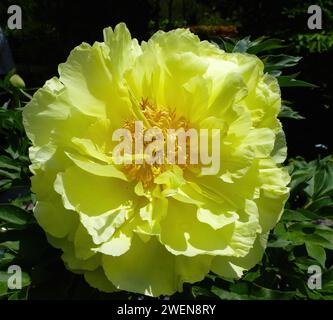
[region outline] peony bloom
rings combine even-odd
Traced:
[[[51,244],[63,251],[62,258],[67,268],[83,275],[90,285],[103,291],[125,290],[153,296],[169,295],[182,290],[183,284],[202,280],[211,271],[226,278],[238,278],[261,260],[269,232],[279,219],[288,196],[289,174],[279,165],[285,160],[286,150],[284,135],[277,116],[281,105],[280,91],[276,79],[263,72],[263,64],[256,56],[236,53],[226,53],[209,42],[203,41],[186,29],[155,33],[150,40],[139,45],[122,23],[114,28],[104,29],[104,42],[84,43],[74,49],[66,62],[59,66],[59,75],[46,82],[24,109],[24,124],[32,145],[30,151],[32,178],[32,189],[38,199],[34,212],[39,225],[44,229]],[[112,154],[116,143],[112,138],[114,130],[121,128],[132,128],[135,120],[142,120],[145,125],[162,129],[182,127],[220,129],[220,169],[213,175],[203,175],[199,165],[177,165],[117,164]]]

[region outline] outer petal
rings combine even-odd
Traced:
[[[287,186],[291,180],[285,168],[277,168],[273,161],[268,159],[260,161],[260,166],[261,164],[259,178],[261,184],[260,191],[260,196],[255,200],[257,204],[260,214],[260,223],[264,232],[271,230],[276,225],[282,214],[285,203],[289,196],[289,189]]]
[[[97,162],[93,161],[87,157],[82,156],[78,154],[66,152],[66,155],[81,169],[87,172],[98,176],[105,177],[109,177],[118,178],[122,180],[127,181],[128,180],[124,173],[116,168],[114,165],[110,164],[101,164]]]
[[[193,282],[201,280],[209,269],[211,258],[203,256],[191,258],[183,257],[176,257],[171,254],[159,243],[154,236],[145,242],[136,236],[133,240],[131,249],[125,254],[119,257],[103,256],[103,268],[108,279],[119,289],[140,293],[152,296],[169,295],[177,291],[182,291],[182,286],[183,282]]]
[[[88,126],[92,122],[92,118],[83,114],[78,110],[74,108],[70,102],[66,93],[66,89],[62,83],[55,77],[46,82],[43,88],[39,89],[32,99],[23,110],[23,123],[28,136],[35,146],[42,146],[51,142],[62,145],[67,145],[70,141],[71,137],[75,136],[80,137],[82,134],[82,127]]]
[[[58,201],[48,202],[41,201],[37,202],[36,206],[34,210],[34,214],[39,224],[44,230],[52,235],[52,236],[61,238],[66,236],[72,230],[73,226],[77,224],[77,217],[76,213],[65,209],[61,204],[61,200],[59,198]]]
[[[92,255],[88,258],[84,259],[77,258],[73,242],[68,239],[64,239],[54,238],[48,235],[48,240],[54,247],[62,249],[63,253],[61,257],[65,264],[67,268],[74,272],[79,273],[84,273],[84,271],[91,271],[97,269],[101,262],[101,256],[98,254]]]
[[[162,294],[172,294],[175,290],[175,282],[173,270],[174,268],[174,259],[157,241],[152,238],[145,243],[141,239],[137,238],[133,240],[131,250],[119,257],[115,257],[103,255],[103,268],[108,279],[119,289],[146,294],[147,295],[158,296]]]
[[[240,278],[245,270],[248,270],[255,266],[262,258],[267,242],[268,234],[258,235],[258,236],[252,248],[245,257],[227,257],[219,256],[214,258],[212,262],[211,270],[216,273],[224,277],[233,279],[236,278]]]
[[[99,268],[92,271],[88,271],[84,273],[84,277],[87,282],[90,286],[104,292],[110,293],[118,291],[117,290],[113,284],[107,279],[104,272],[102,268]]]
[[[243,256],[250,250],[256,237],[256,233],[260,231],[257,209],[255,204],[249,202],[244,209],[250,216],[247,222],[239,222],[235,220],[236,214],[233,215],[227,212],[223,212],[223,208],[215,208],[215,212],[207,211],[211,214],[203,217],[203,209],[190,204],[187,204],[170,199],[168,209],[168,214],[160,223],[161,227],[160,240],[170,252],[176,255],[185,255],[191,257],[201,254],[218,255],[228,255]],[[173,227],[177,224],[177,228]]]
[[[131,68],[136,59],[141,53],[142,51],[136,39],[132,39],[129,31],[124,23],[119,23],[113,31],[112,28],[105,28],[103,32],[104,36],[104,43],[108,46],[109,50],[109,55],[111,62],[110,68],[113,76],[117,78],[123,75],[126,70]]]
[[[55,183],[55,189],[63,198],[64,204],[67,209],[74,210],[91,216],[98,215],[105,213],[122,205],[128,205],[134,200],[138,198],[134,193],[133,190],[127,182],[112,178],[93,175],[73,166],[68,169],[63,173],[59,174]],[[92,187],[95,192],[92,193]]]
[[[248,96],[242,102],[250,111],[255,125],[258,127],[266,127],[271,128],[277,131],[280,127],[279,121],[277,117],[281,107],[281,98],[280,89],[276,79],[270,75],[266,74],[258,81],[258,84],[254,90],[250,92]]]

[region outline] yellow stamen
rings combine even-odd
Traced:
[[[177,118],[177,115],[175,111],[168,108],[158,108],[149,102],[148,99],[142,99],[140,105],[142,112],[150,126],[153,128],[159,128],[163,133],[165,138],[167,135],[167,129],[176,129],[183,128],[185,131],[189,129],[189,122],[182,117]],[[145,189],[152,189],[154,186],[154,179],[169,168],[170,164],[168,164],[166,160],[163,164],[157,164],[155,163],[151,165],[144,162],[143,164],[125,164],[122,169],[123,171],[131,181],[141,181]],[[135,129],[135,120],[125,121],[124,128],[125,128],[131,131],[134,139]],[[144,148],[149,143],[144,142]],[[175,149],[177,150],[178,146],[176,141]],[[144,131],[149,128],[144,127]],[[188,157],[188,152],[186,154]]]

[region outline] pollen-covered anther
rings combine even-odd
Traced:
[[[160,129],[164,137],[164,158],[162,163],[155,163],[151,164],[144,162],[141,164],[136,163],[123,165],[122,170],[131,181],[141,181],[144,188],[149,189],[153,188],[155,184],[154,183],[155,178],[168,169],[171,165],[168,161],[168,151],[175,160],[176,164],[178,160],[178,155],[181,150],[181,146],[179,144],[177,139],[175,137],[175,149],[166,151],[166,141],[169,129],[173,129],[177,132],[178,129],[182,129],[186,132],[190,127],[189,121],[182,117],[177,117],[176,111],[173,109],[165,107],[158,107],[151,103],[148,98],[143,98],[140,103],[140,107],[147,123],[153,128]],[[135,120],[125,121],[124,128],[130,130],[134,142],[137,138],[135,130]],[[185,168],[189,165],[189,150],[190,148],[189,137],[186,137],[185,157],[186,157],[185,163],[178,166]],[[143,141],[144,150],[151,142]],[[146,124],[143,129],[143,136],[148,128]]]

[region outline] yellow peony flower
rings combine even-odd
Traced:
[[[30,150],[32,178],[32,189],[38,199],[34,213],[39,224],[45,231],[51,244],[63,251],[62,257],[68,269],[82,274],[90,285],[108,293],[118,289],[154,296],[169,295],[182,290],[183,282],[192,283],[202,280],[211,271],[226,278],[238,278],[261,260],[269,232],[279,219],[288,196],[289,175],[279,164],[284,161],[286,154],[284,134],[277,116],[281,105],[280,91],[276,79],[263,72],[263,64],[256,56],[236,53],[226,53],[209,42],[203,41],[186,29],[155,33],[150,40],[139,45],[131,36],[124,23],[104,30],[104,42],[91,45],[83,43],[72,51],[67,61],[59,66],[59,76],[49,80],[34,96],[23,112],[26,131],[33,145]],[[143,122],[145,131],[149,127],[159,128],[164,132],[169,128],[219,129],[220,166],[216,174],[203,174],[202,164],[167,164],[117,164],[113,152],[118,142],[112,139],[115,130],[123,128],[133,132],[133,124],[139,120]]]

